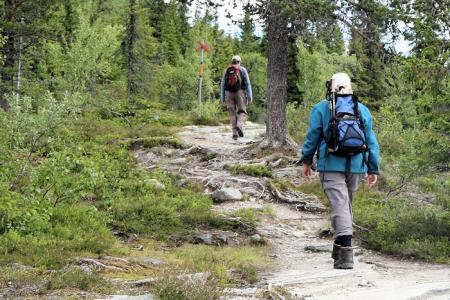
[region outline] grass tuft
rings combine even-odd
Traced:
[[[264,165],[226,165],[225,168],[235,174],[242,174],[255,177],[271,177],[273,176],[272,172],[268,166]]]

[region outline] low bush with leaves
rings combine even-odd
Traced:
[[[193,123],[197,125],[219,125],[221,120],[226,118],[222,113],[221,115],[221,110],[218,101],[205,101],[196,107],[193,112]]]
[[[448,244],[448,238],[450,235],[450,213],[428,204],[419,203],[415,200],[401,197],[396,197],[389,199],[385,199],[383,194],[379,193],[361,191],[357,195],[354,204],[354,217],[357,224],[368,229],[359,233],[362,240],[366,245],[374,249],[389,253],[409,256],[442,263],[450,263],[450,248]]]

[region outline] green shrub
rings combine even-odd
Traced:
[[[133,148],[137,146],[141,146],[147,148],[152,148],[158,146],[171,146],[175,148],[180,148],[182,147],[180,141],[176,138],[172,137],[168,137],[162,136],[164,137],[150,137],[134,139],[126,142],[129,148]]]
[[[239,283],[255,283],[258,279],[258,271],[267,266],[269,263],[265,248],[258,246],[241,246],[239,247],[225,246],[193,245],[187,244],[181,247],[174,249],[174,254],[177,259],[178,268],[184,270],[191,272],[210,272],[212,276],[218,280],[220,284]],[[231,269],[235,270],[237,277],[229,273]]]
[[[219,299],[222,289],[218,286],[216,281],[212,279],[209,279],[205,282],[199,279],[187,279],[175,274],[169,274],[166,272],[155,284],[150,290],[162,300],[189,300],[193,299],[198,300],[208,300]]]
[[[197,125],[219,125],[220,123],[220,118],[221,110],[218,101],[206,101],[201,103],[201,105],[194,109],[193,114],[193,123]]]
[[[188,187],[182,188],[177,187],[177,179],[160,172],[155,172],[152,177],[165,185],[165,190],[157,189],[151,186],[146,186],[144,182],[137,183],[133,197],[123,197],[114,202],[111,207],[113,225],[126,231],[130,232],[134,232],[160,238],[172,233],[184,233],[194,226],[209,223],[212,216],[210,209],[213,201],[208,197]],[[132,193],[125,193],[129,195]]]
[[[242,174],[255,177],[272,177],[272,172],[268,166],[264,165],[226,165],[225,168],[235,174]]]
[[[355,222],[360,225],[369,229],[369,231],[360,233],[362,238],[367,244],[370,247],[384,252],[416,257],[431,261],[446,263],[450,263],[450,246],[447,239],[450,235],[450,213],[432,206],[423,204],[419,204],[407,199],[399,197],[390,199],[387,202],[383,201],[382,195],[373,194],[357,196],[354,202],[354,212]]]
[[[4,255],[0,258],[0,262],[5,263],[14,262],[18,261],[28,265],[39,266],[44,266],[50,268],[58,267],[68,262],[81,253],[100,254],[111,247],[114,242],[114,238],[106,226],[107,221],[103,215],[92,209],[84,208],[73,206],[60,206],[56,208],[47,207],[47,214],[42,214],[35,218],[34,222],[28,223],[26,230],[14,229],[0,236],[0,250]]]
[[[51,273],[51,274],[46,280],[45,286],[43,286],[40,292],[42,293],[51,290],[61,289],[74,288],[85,291],[92,291],[104,293],[108,293],[112,287],[110,282],[103,278],[103,276],[98,272],[87,273],[81,269],[72,267],[73,268],[63,269],[59,271]]]
[[[294,103],[289,103],[287,106],[287,125],[289,134],[297,143],[301,143],[304,141],[309,124],[309,115],[310,109],[300,106]]]

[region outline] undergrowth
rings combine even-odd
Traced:
[[[273,175],[271,169],[265,165],[226,165],[225,168],[235,174],[242,174],[255,177],[272,177]]]

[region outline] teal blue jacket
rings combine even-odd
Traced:
[[[307,164],[311,165],[313,160],[314,155],[317,150],[317,170],[320,172],[346,172],[346,157],[338,156],[328,152],[327,147],[326,140],[328,140],[328,131],[331,115],[329,107],[329,101],[323,100],[314,106],[310,114],[310,124],[307,133],[306,138],[301,151],[302,157],[301,161]],[[351,158],[351,164],[350,173],[359,173],[380,174],[380,160],[379,145],[372,127],[372,117],[368,108],[362,104],[358,103],[361,119],[365,126],[366,142],[368,149],[365,153],[361,153],[356,155]]]

